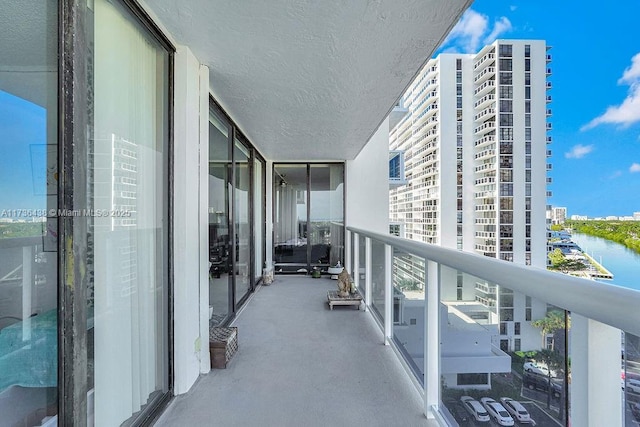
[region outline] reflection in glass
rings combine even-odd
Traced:
[[[417,379],[422,383],[424,382],[424,357],[426,326],[425,311],[426,297],[425,276],[424,278],[425,265],[424,260],[394,248],[393,269],[392,279],[394,296],[393,301],[393,337]]]
[[[623,362],[624,360],[622,377],[624,392],[624,421],[626,427],[637,426],[640,421],[640,337],[629,333],[623,333]]]
[[[309,268],[319,267],[323,270],[330,266],[334,266],[339,262],[344,266],[344,164],[309,164],[309,174],[307,178],[307,164],[303,165],[277,165],[274,169],[274,209],[275,227],[274,258],[276,265],[276,271],[308,272]],[[309,206],[307,206],[307,191],[309,191]]]
[[[508,288],[441,265],[440,271],[441,365],[441,384],[442,412],[447,418],[462,422],[469,414],[463,401],[471,398],[480,402],[489,398],[508,409],[509,405],[519,406],[512,401],[519,402],[538,426],[566,425],[567,388],[569,373],[567,368],[566,327],[567,323],[565,311],[548,308],[546,303],[529,298]],[[525,321],[529,309],[534,321]]]
[[[307,165],[277,165],[274,169],[274,218],[275,222],[274,231],[274,259],[276,271],[296,271],[301,270],[306,271],[307,264]]]
[[[234,200],[235,252],[235,301],[238,302],[250,291],[251,283],[250,279],[251,275],[250,252],[251,232],[249,219],[250,211],[250,188],[249,149],[243,144],[236,139],[234,147],[235,187],[234,185],[235,196]]]
[[[311,164],[310,169],[310,202],[309,237],[311,248],[311,255],[310,262],[311,266],[326,267],[336,265],[340,261],[344,266],[344,233],[343,225],[344,221],[343,208],[343,165],[339,164],[327,165],[321,165]]]
[[[90,170],[88,195],[93,210],[118,214],[88,217],[92,258],[89,263],[94,297],[89,302],[88,312],[95,326],[88,334],[94,341],[88,352],[95,355],[95,360],[89,360],[89,374],[94,373],[93,391],[95,414],[93,418],[96,426],[128,425],[153,407],[168,390],[168,270],[169,266],[168,251],[168,86],[169,54],[147,31],[127,8],[117,2],[105,0],[94,0],[93,5],[94,52],[92,58],[93,104],[89,113],[93,131],[88,150]]]
[[[357,243],[359,248],[358,254],[359,260],[359,280],[358,285],[360,289],[362,296],[366,298],[366,237],[358,235],[358,239]]]
[[[229,180],[230,164],[228,134],[229,136],[229,124],[216,112],[211,109],[209,120],[209,174],[208,178],[209,206],[209,290],[210,320],[213,327],[222,324],[229,314],[229,272],[231,268],[231,263],[229,241],[229,192],[226,187]]]
[[[371,270],[372,277],[371,281],[372,291],[372,300],[371,305],[373,309],[373,313],[377,315],[380,321],[384,324],[385,312],[385,246],[383,243],[376,241],[371,241],[372,263],[372,272]]]
[[[0,29],[0,145],[2,152],[0,159],[0,271],[0,426],[39,425],[57,414],[58,383],[57,298],[58,281],[57,276],[57,217],[47,217],[49,209],[57,209],[58,180],[57,97],[57,21],[57,2],[7,0],[2,3],[3,24]]]

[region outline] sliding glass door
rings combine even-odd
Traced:
[[[209,241],[210,325],[215,326],[227,324],[261,277],[261,267],[264,262],[264,185],[264,161],[218,105],[212,100],[210,105],[209,128]]]
[[[252,209],[251,200],[250,196],[251,192],[250,157],[249,148],[237,138],[235,138],[234,145],[234,177],[235,181],[234,190],[234,216],[235,252],[235,269],[234,267],[235,278],[234,282],[235,286],[235,303],[237,303],[250,292],[252,282],[251,247],[251,226],[250,217]]]
[[[58,193],[58,99],[57,80],[58,2],[27,0],[7,0],[2,2],[2,14],[0,28],[0,156],[0,267],[0,426],[38,426],[58,414],[58,255],[56,214]]]
[[[93,103],[90,107],[89,118],[92,129],[88,152],[89,176],[87,195],[93,214],[89,214],[89,244],[92,254],[88,263],[91,280],[87,311],[89,319],[89,386],[94,396],[88,407],[94,408],[93,421],[96,426],[127,425],[152,409],[169,390],[169,325],[168,312],[169,245],[168,236],[170,220],[168,214],[169,190],[169,52],[142,24],[129,8],[117,1],[93,0],[93,47],[91,75],[93,79]]]
[[[278,164],[274,166],[273,183],[274,205],[274,257],[276,272],[299,272],[306,273],[315,267],[325,270],[330,266],[344,261],[344,164]]]
[[[209,119],[209,175],[208,179],[209,201],[209,292],[210,318],[212,325],[217,326],[227,321],[230,311],[230,273],[232,266],[229,223],[230,225],[229,205],[231,198],[232,187],[230,182],[231,166],[231,157],[229,151],[229,136],[231,132],[231,128],[225,117],[211,109]]]

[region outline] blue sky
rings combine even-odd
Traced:
[[[551,76],[552,88],[548,93],[554,101],[549,105],[553,112],[551,119],[553,129],[549,134],[554,140],[548,147],[554,153],[550,160],[554,169],[548,174],[554,181],[549,187],[553,194],[549,204],[567,207],[569,215],[576,214],[591,216],[628,215],[640,210],[640,21],[640,0],[617,0],[613,2],[577,1],[526,1],[476,0],[465,13],[440,50],[473,53],[496,39],[544,39],[552,49]]]
[[[0,90],[0,181],[4,186],[0,192],[0,211],[6,209],[46,209],[45,167],[46,163],[46,110],[35,104]]]

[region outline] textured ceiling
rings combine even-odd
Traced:
[[[22,0],[3,0],[1,4],[2,11],[0,15],[0,37],[2,41],[0,49],[0,90],[4,91],[42,106],[49,105],[56,105],[57,91],[57,18],[57,2],[26,2]]]
[[[157,15],[178,43],[187,45],[210,70],[210,83],[214,96],[250,140],[269,160],[338,160],[354,158],[374,132],[421,66],[429,57],[471,1],[467,0],[247,0],[240,1],[181,0],[153,0],[146,4]]]

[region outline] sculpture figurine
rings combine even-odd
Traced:
[[[351,279],[349,273],[344,268],[340,274],[339,274],[337,279],[338,293],[339,297],[349,297],[351,290]]]

